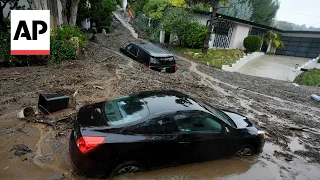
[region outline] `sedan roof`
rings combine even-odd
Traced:
[[[188,96],[182,93],[175,91],[149,91],[145,92],[142,92],[138,94],[139,97],[144,100],[151,114],[156,113],[166,112],[173,111],[194,110],[206,111],[201,105],[192,99]]]

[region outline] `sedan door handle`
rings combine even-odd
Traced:
[[[189,144],[191,142],[178,142],[181,144]]]

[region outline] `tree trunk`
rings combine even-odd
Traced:
[[[61,15],[62,13],[62,21],[63,25],[68,25],[67,9],[67,0],[60,0],[61,2],[62,10]]]
[[[0,32],[5,32],[7,29],[6,25],[4,21],[3,10],[3,9],[0,5]]]
[[[69,25],[76,25],[77,15],[78,7],[78,3],[79,5],[80,0],[71,0],[70,14],[69,21]]]
[[[211,16],[210,22],[208,26],[208,30],[207,32],[206,39],[205,39],[202,51],[203,54],[206,55],[208,51],[209,47],[209,42],[212,34],[212,30],[214,22],[218,8],[219,1],[217,0],[215,0],[212,5],[213,10]]]

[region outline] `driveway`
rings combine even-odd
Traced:
[[[288,81],[288,77],[293,68],[298,64],[301,65],[309,61],[311,59],[287,56],[269,55],[264,55],[253,60],[246,64],[241,68],[236,72],[238,72],[244,74],[255,76],[264,77],[281,80]]]

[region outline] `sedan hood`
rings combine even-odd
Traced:
[[[253,126],[253,125],[246,117],[236,113],[228,111],[224,111],[223,109],[223,112],[231,118],[235,124],[236,124],[237,128],[244,128]]]

